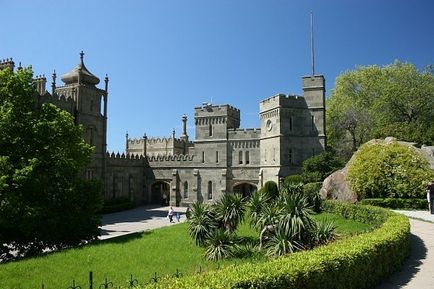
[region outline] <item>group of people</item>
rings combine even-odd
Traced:
[[[168,218],[170,223],[174,222],[173,217],[175,216],[178,222],[180,222],[180,219],[181,217],[179,212],[175,212],[172,207],[172,205],[169,209],[168,214]]]

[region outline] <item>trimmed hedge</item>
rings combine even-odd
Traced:
[[[366,233],[339,240],[328,245],[319,247],[306,251],[302,251],[269,261],[255,264],[247,263],[236,266],[229,266],[220,270],[207,272],[178,279],[167,277],[156,283],[149,285],[145,288],[299,288],[340,288],[344,289],[358,288],[371,288],[398,270],[409,253],[410,245],[409,239],[410,229],[408,218],[378,207],[355,205],[327,200],[324,204],[324,209],[330,212],[336,213],[358,221],[368,222],[379,228]]]
[[[428,210],[428,203],[426,199],[413,199],[391,198],[370,198],[368,199],[364,199],[360,201],[360,204],[365,205],[379,206],[379,207],[395,209],[403,209],[424,210]]]

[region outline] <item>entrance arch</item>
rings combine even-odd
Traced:
[[[239,183],[234,185],[233,188],[233,192],[239,194],[241,194],[243,198],[245,198],[250,197],[253,193],[257,191],[257,189],[256,185],[249,183],[245,182],[243,183]]]
[[[170,186],[167,182],[161,181],[156,181],[158,182],[153,183],[151,187],[151,204],[164,206],[168,206],[169,205],[170,197]]]

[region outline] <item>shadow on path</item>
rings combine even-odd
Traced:
[[[404,263],[401,270],[395,273],[387,280],[375,289],[392,289],[401,288],[410,282],[416,274],[420,271],[420,267],[422,264],[422,260],[426,258],[427,254],[427,249],[425,245],[423,240],[418,236],[411,234],[410,238],[411,244],[411,252],[409,257]],[[423,287],[419,289],[424,289]]]

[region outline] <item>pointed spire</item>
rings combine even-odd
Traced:
[[[57,77],[55,69],[54,70],[52,76],[52,95],[54,95],[56,86],[56,77]]]
[[[84,63],[84,54],[83,50],[81,50],[80,55],[80,59],[82,66]]]
[[[105,91],[107,95],[108,92],[108,85],[109,79],[107,74],[106,74],[104,79],[105,83]]]
[[[172,138],[175,139],[175,128],[173,128],[172,133]]]
[[[315,62],[314,45],[314,38],[313,21],[313,12],[310,13],[311,35],[311,53],[312,71],[312,76],[316,75],[315,74]]]

